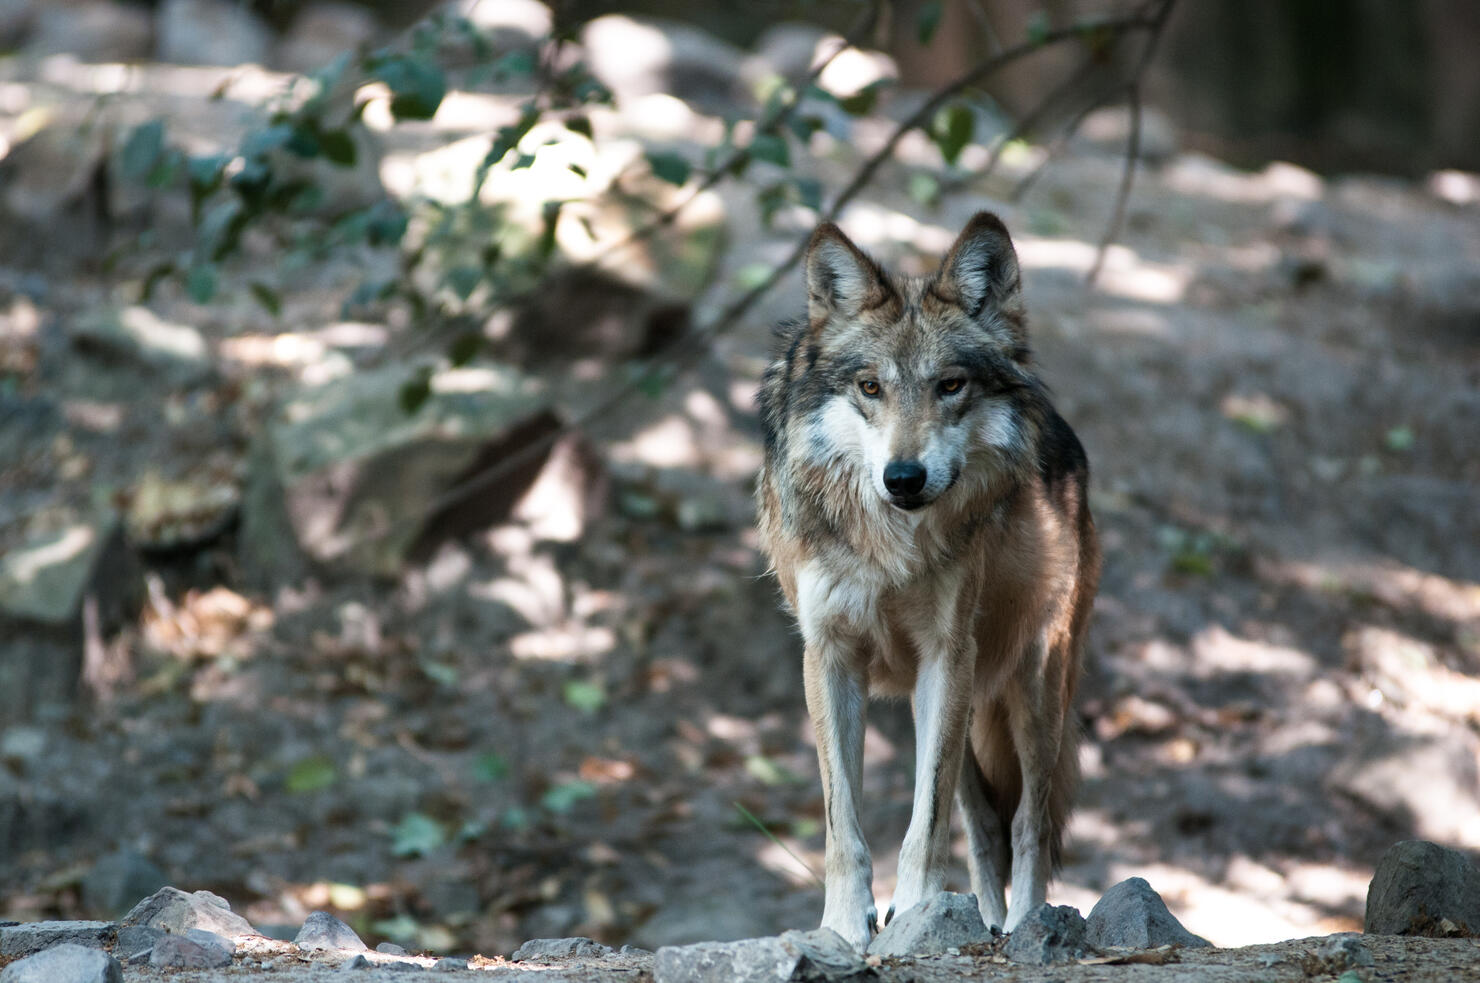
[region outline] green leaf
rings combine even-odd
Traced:
[[[927,172],[918,171],[910,174],[907,184],[907,191],[910,197],[919,204],[933,207],[939,202],[941,193],[940,181],[933,175]]]
[[[424,658],[418,661],[418,666],[424,675],[435,683],[445,688],[451,689],[458,685],[460,678],[457,668],[454,664]]]
[[[944,10],[943,0],[928,0],[919,6],[916,14],[915,23],[917,40],[922,45],[929,45],[933,39],[940,24]]]
[[[403,411],[408,415],[414,414],[429,400],[431,393],[430,382],[431,372],[429,368],[421,367],[413,377],[402,384],[398,394],[399,403]]]
[[[691,165],[683,156],[672,152],[649,152],[646,156],[653,175],[669,183],[681,186],[688,181],[691,171]]]
[[[954,164],[964,148],[971,140],[974,131],[975,117],[970,108],[960,103],[941,108],[932,125],[930,135],[948,164]]]
[[[496,66],[496,71],[502,75],[515,75],[532,76],[538,67],[534,51],[526,48],[512,51],[500,58]]]
[[[819,180],[811,178],[797,178],[794,182],[800,202],[803,206],[815,212],[820,212],[822,208],[822,185]]]
[[[583,115],[570,117],[564,121],[564,127],[571,132],[581,135],[590,140],[593,136],[593,132],[591,123],[589,117]]]
[[[246,134],[241,145],[242,156],[250,158],[260,157],[274,150],[287,146],[294,136],[294,128],[285,122]]]
[[[542,797],[540,804],[547,811],[558,814],[565,814],[579,802],[596,796],[596,788],[589,782],[576,780],[551,787]]]
[[[505,758],[496,752],[485,752],[473,760],[472,768],[474,777],[478,782],[489,783],[500,781],[507,777],[510,771],[509,766]]]
[[[744,764],[747,772],[765,785],[777,785],[794,783],[799,780],[796,775],[765,756],[757,754],[747,757]]]
[[[292,128],[291,134],[285,146],[288,151],[301,158],[311,159],[320,155],[322,151],[322,142],[316,126],[310,122],[302,122]]]
[[[119,160],[121,174],[131,180],[142,181],[148,178],[163,154],[165,128],[162,120],[152,120],[136,127],[131,131],[122,149]]]
[[[432,818],[418,812],[412,812],[405,815],[392,831],[392,853],[397,857],[424,856],[442,845],[446,840],[446,834],[441,824]]]
[[[1385,438],[1385,444],[1389,450],[1401,453],[1411,450],[1415,442],[1415,437],[1412,429],[1406,426],[1397,426],[1387,431]]]
[[[139,300],[141,304],[148,303],[159,283],[178,272],[175,263],[166,261],[158,264],[149,270],[141,286]]]
[[[1049,16],[1046,10],[1039,9],[1030,16],[1025,31],[1026,38],[1029,43],[1036,46],[1044,44],[1051,30]]]
[[[271,288],[260,282],[249,283],[249,290],[254,299],[274,318],[281,315],[281,302],[280,295]]]
[[[483,277],[483,272],[478,266],[462,265],[449,270],[445,277],[446,284],[460,300],[466,301],[481,282]]]
[[[484,337],[478,331],[468,331],[460,334],[455,338],[449,347],[448,354],[449,359],[454,366],[462,366],[468,364],[482,350],[484,343]]]
[[[563,698],[568,705],[589,714],[599,710],[607,703],[607,695],[603,686],[597,682],[573,680],[565,682],[563,689]]]
[[[216,293],[217,285],[217,270],[213,264],[206,263],[193,266],[187,271],[185,281],[185,289],[190,298],[197,303],[203,305],[209,303]]]
[[[349,133],[344,130],[336,130],[320,134],[321,146],[325,157],[331,162],[342,167],[353,167],[357,160],[357,149]]]
[[[337,771],[334,761],[327,756],[315,755],[298,761],[290,769],[285,781],[285,788],[292,793],[302,793],[318,791],[333,785],[337,779]]]
[[[392,90],[391,112],[398,119],[427,120],[434,116],[446,93],[445,77],[438,66],[427,60],[411,55],[397,55],[384,60],[373,73]]]
[[[883,86],[887,84],[889,80],[882,79],[874,81],[850,96],[837,98],[838,104],[844,111],[853,116],[862,116],[872,111],[877,103],[879,93]]]
[[[753,158],[771,163],[783,167],[790,167],[791,161],[788,144],[782,135],[767,133],[756,134],[748,148],[750,154]]]

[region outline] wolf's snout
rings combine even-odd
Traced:
[[[892,461],[885,468],[883,478],[886,489],[893,496],[913,496],[919,494],[925,486],[927,478],[926,468],[916,460]]]

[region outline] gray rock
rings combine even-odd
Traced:
[[[0,615],[67,629],[78,627],[86,598],[93,598],[103,623],[117,621],[117,612],[129,607],[137,596],[136,566],[116,517],[110,516],[93,521],[78,523],[34,537],[0,556]]]
[[[165,887],[135,905],[121,921],[119,926],[137,926],[157,928],[176,934],[185,934],[191,929],[200,929],[229,938],[259,935],[243,916],[233,913],[225,900],[208,891],[185,892],[173,887]]]
[[[113,945],[119,926],[114,922],[96,921],[41,921],[20,924],[0,929],[0,956],[14,957],[30,955],[60,944],[71,944],[87,948],[102,949]]]
[[[1411,935],[1435,937],[1480,935],[1480,873],[1463,853],[1425,841],[1402,841],[1388,850],[1379,861],[1367,895],[1364,931],[1370,934]]]
[[[724,943],[707,943],[658,949],[653,970],[655,983],[783,983],[787,981],[839,983],[857,983],[878,978],[877,972],[864,961],[863,956],[829,928],[805,933],[790,930],[778,937],[768,937]]]
[[[1329,937],[1318,949],[1316,955],[1328,972],[1335,974],[1339,974],[1347,970],[1375,966],[1374,955],[1363,942],[1359,933],[1341,933]]]
[[[1046,965],[1077,960],[1086,956],[1086,922],[1077,909],[1070,906],[1055,906],[1045,903],[1025,917],[1010,935],[1004,952],[1011,962],[1035,965]]]
[[[347,971],[371,969],[375,968],[375,964],[361,954],[357,954],[352,957],[341,964],[341,969]]]
[[[137,851],[129,849],[122,849],[101,857],[83,878],[81,889],[83,903],[93,912],[115,917],[125,914],[137,899],[151,894],[167,884],[166,877],[160,869]]]
[[[1161,897],[1141,877],[1131,877],[1111,887],[1094,906],[1087,919],[1086,940],[1095,947],[1113,946],[1146,949],[1171,944],[1187,947],[1209,947],[1208,941],[1190,932],[1170,913]]]
[[[592,73],[612,91],[618,102],[664,92],[710,112],[732,111],[750,100],[739,81],[744,57],[743,51],[689,24],[657,18],[638,19],[620,14],[609,14],[592,20],[583,28],[580,37]]]
[[[402,956],[408,955],[408,950],[401,946],[392,942],[381,942],[375,947],[375,951],[378,953]]]
[[[109,367],[121,363],[132,368],[141,368],[158,375],[162,381],[171,386],[188,387],[205,381],[212,373],[208,347],[202,334],[192,325],[166,322],[148,308],[140,306],[102,307],[77,318],[71,325],[68,333],[72,345],[82,352],[93,356]]]
[[[267,64],[272,37],[270,29],[245,5],[227,0],[165,0],[160,4],[156,26],[156,58],[161,61],[185,64],[231,66],[249,63]]]
[[[184,935],[166,934],[155,942],[149,960],[149,966],[157,968],[176,968],[207,969],[220,968],[231,964],[236,947],[232,941],[214,933],[198,929],[190,929]]]
[[[993,941],[993,934],[983,922],[975,895],[949,892],[941,892],[902,913],[898,913],[868,946],[868,954],[886,956],[933,955],[960,946]]]
[[[99,949],[68,943],[64,943],[13,963],[0,972],[0,983],[122,983],[122,968],[117,959]]]
[[[125,926],[118,929],[114,952],[124,962],[134,964],[138,958],[142,956],[142,961],[147,962],[155,945],[166,933],[162,929],[139,926]]]
[[[525,942],[510,956],[511,961],[552,962],[576,959],[602,958],[616,952],[612,948],[586,937],[532,939]]]
[[[437,960],[430,969],[435,972],[450,972],[465,971],[469,969],[469,962],[465,959],[453,957],[444,957]]]
[[[43,3],[38,6],[32,22],[28,50],[35,55],[71,54],[86,62],[115,62],[140,60],[148,57],[153,47],[154,20],[149,9],[141,5],[100,0],[86,0],[80,3]]]
[[[432,377],[432,393],[414,414],[403,411],[398,394],[410,376],[402,367],[350,375],[302,393],[283,404],[265,428],[242,507],[244,564],[250,570],[277,570],[284,555],[300,554],[319,563],[353,572],[387,576],[396,574],[408,558],[428,556],[437,542],[506,519],[534,483],[550,455],[544,440],[559,432],[560,424],[536,382],[509,369],[459,370]],[[510,460],[509,470],[473,487],[461,483],[485,464]],[[289,532],[293,540],[283,543],[280,533]]]
[[[725,942],[766,936],[776,931],[776,925],[754,906],[734,903],[716,895],[709,897],[677,897],[663,905],[639,927],[633,936],[633,943],[656,951],[666,946],[680,946],[709,941]]]
[[[293,941],[301,950],[310,951],[366,952],[370,949],[351,927],[328,912],[316,911],[311,913]]]
[[[322,69],[342,53],[351,52],[374,39],[380,32],[379,24],[373,13],[361,5],[333,1],[308,4],[298,12],[278,48],[276,60],[280,69],[307,74]]]

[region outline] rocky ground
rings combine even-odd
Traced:
[[[570,320],[605,325],[603,312],[561,316],[558,289],[522,336],[500,315],[485,325],[534,382],[526,392],[491,363],[448,371],[444,344],[395,313],[341,312],[363,270],[343,258],[277,274],[278,314],[255,304],[243,284],[277,261],[269,249],[222,273],[236,287],[204,307],[169,285],[137,303],[150,249],[169,249],[188,206],[107,181],[114,150],[87,121],[125,128],[161,115],[203,147],[231,147],[284,77],[265,70],[110,64],[51,53],[34,39],[0,64],[0,424],[0,919],[115,917],[162,883],[217,892],[264,932],[291,938],[310,910],[333,910],[367,938],[433,951],[508,955],[525,939],[577,935],[645,947],[764,936],[817,923],[821,801],[800,688],[798,643],[754,548],[748,486],[759,458],[753,398],[772,323],[801,307],[795,276],[653,397],[630,398],[521,479],[483,513],[428,505],[487,450],[593,405],[620,376],[621,343],[575,361],[555,331]],[[1227,972],[1295,980],[1307,937],[1360,928],[1367,885],[1381,852],[1411,836],[1480,851],[1480,454],[1480,178],[1449,172],[1417,184],[1274,165],[1247,173],[1183,150],[1165,126],[1151,132],[1124,233],[1096,287],[1083,284],[1121,172],[1114,114],[1053,163],[1019,204],[1006,199],[1041,151],[1015,145],[994,178],[973,178],[989,151],[971,145],[952,171],[927,139],[908,140],[841,222],[855,240],[896,266],[927,270],[976,208],[998,209],[1018,240],[1041,370],[1088,449],[1106,563],[1083,699],[1085,783],[1054,901],[1088,910],[1107,887],[1133,874],[1147,878],[1192,932],[1238,951]],[[705,194],[682,233],[703,244],[699,271],[646,251],[626,264],[645,294],[619,293],[617,323],[653,329],[675,293],[702,323],[806,232],[813,214],[791,206],[762,228],[746,184]],[[491,130],[517,116],[517,93],[454,92],[433,122],[379,131],[378,167],[345,179],[352,194],[421,193],[482,156]],[[671,97],[649,76],[609,76],[620,109],[592,114],[599,147],[700,149],[722,131],[714,100],[738,100],[758,55],[704,47],[698,60],[731,84]],[[882,898],[892,889],[894,852],[908,818],[911,730],[903,707],[878,706],[868,728],[865,820]],[[819,132],[799,168],[835,189],[911,103],[902,92],[839,138]],[[1372,942],[1380,976],[1434,973],[1474,952],[1468,941]],[[1014,979],[1164,977],[1173,967],[1004,968]],[[436,367],[433,399],[413,424],[396,415],[396,392],[416,363]],[[923,960],[898,978],[945,979],[991,954]],[[354,454],[375,462],[337,484],[323,477]],[[1186,951],[1183,969],[1223,957]]]

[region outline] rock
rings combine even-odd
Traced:
[[[704,110],[718,115],[750,102],[740,82],[743,51],[689,24],[655,18],[638,19],[620,14],[608,14],[588,22],[579,35],[592,73],[612,91],[618,103],[646,95],[666,93]]]
[[[1412,935],[1435,937],[1460,936],[1480,937],[1480,872],[1463,853],[1430,842],[1411,839],[1394,845],[1380,859],[1368,890],[1364,928],[1367,934]]]
[[[7,261],[46,271],[69,270],[104,248],[109,234],[115,196],[108,180],[110,127],[103,125],[86,126],[84,117],[69,106],[37,111],[28,136],[14,138],[9,153],[0,159],[0,216],[11,233],[0,246],[0,255]]]
[[[395,575],[407,559],[426,559],[441,542],[506,519],[541,475],[561,423],[536,382],[508,368],[451,370],[431,377],[429,397],[413,414],[402,409],[399,394],[410,374],[395,367],[331,381],[284,403],[261,436],[243,504],[243,561],[250,572],[277,570],[294,553],[335,569],[386,576]],[[503,462],[508,470],[487,472]]]
[[[81,801],[74,795],[57,794],[37,788],[35,782],[18,780],[6,769],[0,771],[0,840],[13,857],[30,850],[55,851],[69,843],[92,835],[94,824],[93,803]],[[75,691],[75,667],[72,688],[49,693],[30,689],[34,684],[26,663],[51,666],[59,661],[57,648],[44,646],[26,650],[17,645],[8,645],[5,660],[0,660],[0,712],[8,716],[24,716],[34,705],[34,699],[46,696],[71,698]],[[15,658],[23,653],[26,658]]]
[[[1080,149],[1089,149],[1111,155],[1124,155],[1131,123],[1129,110],[1123,106],[1104,107],[1091,113],[1081,123],[1074,142]],[[1154,165],[1164,164],[1176,156],[1178,149],[1176,131],[1169,117],[1156,109],[1143,106],[1141,112],[1139,147],[1141,160]]]
[[[77,626],[87,599],[91,597],[103,622],[116,622],[137,597],[139,587],[134,559],[127,549],[117,517],[109,516],[92,521],[84,521],[38,536],[6,552],[0,559],[0,616],[68,628]]]
[[[311,913],[293,941],[302,950],[311,951],[364,952],[370,950],[351,927],[328,912],[316,911]]]
[[[657,951],[654,968],[654,983],[782,983],[800,981],[836,983],[878,979],[877,972],[864,961],[863,956],[829,928],[805,933],[789,931],[777,936],[722,943],[710,942],[678,947],[663,947]]]
[[[984,923],[974,894],[943,892],[897,914],[868,945],[869,955],[892,956],[935,955],[960,946],[993,941],[994,935]]]
[[[404,956],[408,955],[408,950],[397,944],[390,942],[381,942],[375,947],[375,951],[379,953],[400,956]]]
[[[1209,941],[1191,933],[1170,913],[1161,897],[1141,877],[1131,877],[1111,887],[1093,907],[1086,922],[1086,939],[1092,946],[1101,947],[1109,946],[1148,949],[1170,944],[1188,947],[1210,947]]]
[[[380,25],[374,14],[363,6],[331,0],[311,4],[302,8],[295,17],[277,50],[276,64],[284,70],[306,74],[322,69],[342,53],[351,52],[373,41],[380,34]]]
[[[27,50],[34,55],[43,56],[68,53],[85,62],[121,62],[143,60],[153,51],[154,17],[146,6],[107,0],[85,0],[80,3],[45,3],[38,5]]]
[[[361,954],[357,954],[352,957],[341,964],[341,969],[347,971],[363,970],[375,968],[375,964]]]
[[[1005,952],[1010,961],[1034,965],[1046,965],[1077,960],[1086,956],[1086,922],[1077,909],[1070,906],[1055,906],[1045,903],[1025,917],[1009,937]]]
[[[616,952],[612,948],[586,937],[533,939],[525,942],[510,956],[511,961],[554,962],[573,959],[594,958],[601,958]]]
[[[1375,966],[1374,955],[1363,942],[1359,933],[1340,933],[1331,936],[1317,949],[1316,956],[1320,961],[1325,972],[1338,975],[1348,970]]]
[[[663,905],[640,926],[633,936],[633,943],[656,951],[666,946],[682,946],[698,942],[740,940],[764,936],[776,930],[753,906],[734,904],[719,895],[707,897],[678,897]]]
[[[272,37],[270,29],[246,5],[226,0],[163,0],[158,9],[155,55],[158,60],[181,64],[230,66],[267,63]]]
[[[101,308],[81,316],[70,326],[69,337],[74,348],[100,361],[109,369],[119,365],[153,374],[165,385],[182,389],[208,381],[213,372],[206,343],[200,332],[190,325],[166,322],[147,308],[139,306]]]
[[[469,962],[465,959],[450,957],[444,957],[437,960],[430,969],[435,972],[452,972],[465,971],[469,969]]]
[[[125,963],[147,962],[156,943],[168,933],[161,929],[139,926],[126,926],[118,928],[117,939],[112,951]]]
[[[26,956],[62,944],[95,949],[107,948],[114,943],[118,929],[117,923],[101,921],[41,921],[21,924],[0,929],[0,957]]]
[[[207,969],[220,968],[231,964],[236,947],[232,941],[214,933],[198,929],[190,929],[184,935],[166,934],[155,942],[149,960],[149,966],[157,968],[176,968]]]
[[[259,935],[245,918],[233,912],[225,900],[208,891],[185,892],[173,887],[164,887],[135,905],[121,921],[119,926],[137,926],[157,928],[176,934],[185,934],[191,929],[200,929],[230,938]]]
[[[166,885],[166,877],[159,868],[135,850],[123,849],[106,855],[97,861],[82,880],[81,891],[84,905],[93,912],[115,917],[127,912],[136,899],[149,895]]]
[[[64,943],[13,963],[0,972],[0,983],[122,983],[122,967],[116,958],[98,949],[69,943]]]

